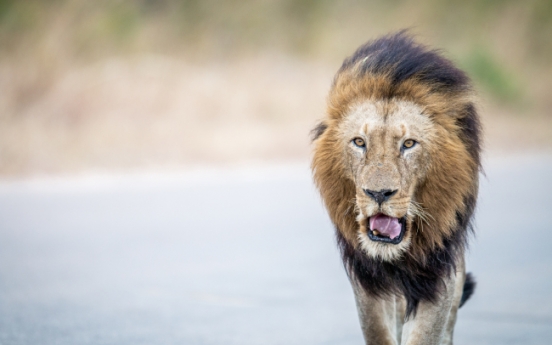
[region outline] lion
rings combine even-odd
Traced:
[[[362,330],[366,344],[384,345],[399,344],[452,344],[457,310],[472,294],[475,284],[470,274],[466,274],[464,257],[469,235],[473,231],[472,220],[477,197],[480,162],[480,123],[475,104],[475,96],[469,77],[438,52],[418,43],[404,30],[363,44],[352,56],[345,59],[331,85],[326,116],[313,131],[314,154],[312,161],[313,178],[336,230],[337,241],[354,293]]]

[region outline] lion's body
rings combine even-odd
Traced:
[[[457,310],[461,301],[465,278],[464,253],[478,189],[478,173],[480,168],[479,123],[468,78],[450,62],[436,53],[416,44],[404,32],[365,44],[345,61],[335,77],[329,96],[328,115],[315,130],[315,146],[312,166],[314,178],[336,229],[339,247],[354,290],[367,344],[450,344]]]

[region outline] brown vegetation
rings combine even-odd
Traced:
[[[488,150],[508,152],[529,149],[550,150],[552,146],[551,102],[552,48],[551,40],[552,10],[548,1],[506,2],[472,1],[443,3],[435,0],[395,2],[375,1],[370,3],[319,1],[269,1],[265,2],[165,1],[5,1],[0,2],[0,174],[5,175],[134,167],[264,160],[306,159],[310,153],[308,132],[322,116],[331,79],[341,60],[363,41],[408,26],[425,41],[442,48],[473,77],[482,96],[482,113]]]

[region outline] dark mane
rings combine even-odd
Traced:
[[[466,146],[470,154],[478,166],[482,165],[481,164],[480,157],[481,145],[480,140],[481,126],[477,112],[474,103],[470,103],[465,107],[463,116],[462,116],[457,119],[457,123],[461,130],[461,139]]]
[[[337,241],[347,273],[351,279],[358,281],[362,287],[375,296],[382,297],[392,294],[401,295],[405,297],[407,304],[405,318],[415,314],[420,301],[435,302],[444,289],[443,278],[455,272],[455,260],[466,250],[468,233],[473,230],[471,221],[475,206],[475,196],[471,196],[466,202],[466,210],[463,214],[457,213],[457,227],[451,237],[444,239],[444,246],[430,252],[427,256],[427,261],[423,263],[406,254],[400,262],[392,263],[369,257],[360,250],[355,248],[345,239],[340,230],[336,229]],[[417,231],[414,223],[411,231]]]
[[[350,68],[362,61],[359,71],[359,78],[366,74],[379,75],[387,75],[392,82],[392,88],[386,97],[393,98],[393,89],[401,83],[412,78],[416,78],[421,83],[431,86],[435,92],[456,92],[470,88],[469,79],[462,71],[457,68],[448,60],[439,55],[438,51],[429,49],[422,45],[418,44],[404,30],[397,33],[385,36],[373,41],[368,42],[357,49],[355,53],[344,61],[338,73]]]

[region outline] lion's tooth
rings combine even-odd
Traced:
[[[379,234],[380,233],[376,230],[374,230],[372,231],[375,236],[378,236]]]

